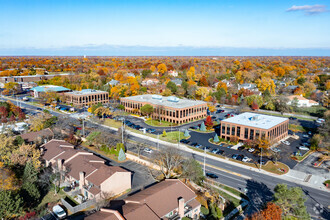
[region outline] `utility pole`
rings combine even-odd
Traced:
[[[82,121],[83,125],[83,138],[85,135],[85,128],[84,123],[85,119],[83,117]]]
[[[157,135],[157,148],[159,151],[159,132]]]
[[[204,168],[203,171],[204,169],[204,177],[206,174],[205,166],[206,160],[206,147],[204,147],[204,166],[203,164]]]
[[[180,127],[178,130],[179,134],[178,145],[179,148],[180,146],[179,147],[180,139]]]
[[[259,168],[261,171],[262,161],[262,147],[261,149],[261,153],[260,164],[260,168]]]

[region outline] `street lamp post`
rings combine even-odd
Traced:
[[[261,153],[260,164],[260,168],[259,168],[261,171],[262,161],[262,147],[261,149]]]
[[[203,164],[204,170],[203,168],[204,172],[204,177],[206,173],[205,167],[206,165],[206,147],[204,147],[204,166]]]

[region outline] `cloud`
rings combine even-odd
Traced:
[[[304,11],[306,15],[310,15],[323,13],[324,12],[328,12],[327,7],[326,5],[309,5],[299,6],[293,5],[292,7],[286,10],[287,12],[298,11]]]

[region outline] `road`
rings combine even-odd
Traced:
[[[251,200],[251,205],[246,214],[252,213],[255,209],[256,211],[264,201],[268,201],[272,199],[273,190],[276,185],[283,182],[289,186],[297,186],[301,187],[305,194],[307,199],[306,204],[308,212],[316,219],[317,218],[330,219],[329,210],[328,211],[330,193],[300,184],[292,183],[276,177],[260,173],[219,161],[207,158],[205,162],[211,166],[206,166],[206,170],[216,174],[220,177],[217,181],[237,189],[241,190],[245,188],[248,190],[247,195]],[[157,143],[133,136],[129,136],[129,139],[140,143],[144,143],[157,148]],[[182,151],[183,156],[192,157],[198,161],[203,162],[204,158],[198,155],[189,153]],[[22,108],[28,108],[36,110],[38,107],[22,102],[21,104]],[[86,127],[101,127],[88,121]],[[62,113],[51,111],[49,112],[56,116],[64,115]],[[109,128],[102,128],[103,129],[110,133],[117,133]],[[159,149],[168,147],[159,143]],[[70,120],[78,122],[78,120],[70,118]],[[220,168],[224,170],[215,169],[217,168]],[[148,157],[148,154],[144,155]],[[1,98],[3,100],[7,99]]]

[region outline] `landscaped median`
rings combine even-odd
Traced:
[[[311,154],[315,151],[310,150],[308,151],[303,155],[299,156],[301,155],[298,155],[294,156],[296,155],[291,155],[291,159],[298,161],[296,162],[301,162],[305,159]]]

